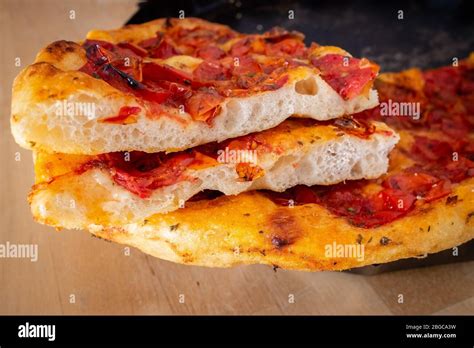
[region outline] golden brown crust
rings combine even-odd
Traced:
[[[278,206],[260,192],[250,192],[231,197],[221,197],[211,201],[203,201],[192,203],[184,209],[164,215],[156,215],[141,225],[132,225],[114,228],[103,228],[99,226],[90,226],[90,231],[101,238],[136,247],[154,256],[176,262],[213,267],[227,267],[243,264],[263,263],[287,269],[308,270],[342,270],[367,265],[384,263],[400,259],[421,256],[457,246],[474,238],[474,203],[473,199],[474,179],[469,179],[456,187],[450,196],[458,196],[455,204],[447,204],[447,197],[389,224],[373,229],[358,228],[349,224],[344,218],[336,217],[320,206],[309,204],[290,208]],[[331,247],[335,245],[364,246],[363,257],[327,257],[326,248]]]

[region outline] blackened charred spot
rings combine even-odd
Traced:
[[[470,220],[474,221],[474,212],[470,212],[470,214],[469,212],[466,218],[466,224],[468,224],[472,221]]]
[[[271,242],[272,240],[272,244],[278,248],[280,248],[282,247],[290,244],[290,241],[288,239],[284,239],[278,236],[273,236]]]
[[[167,17],[165,21],[165,29],[169,29],[173,27],[173,23],[171,18],[169,17]]]
[[[170,232],[176,231],[179,227],[180,224],[178,222],[177,224],[171,225],[169,226]]]
[[[59,57],[66,52],[67,53],[72,53],[77,51],[80,47],[77,43],[70,41],[61,40],[52,43],[46,47],[45,51],[50,54],[54,56]]]
[[[102,240],[103,241],[110,243],[112,243],[112,241],[105,238],[99,235],[95,234],[91,234],[90,233],[91,237]]]
[[[292,244],[301,236],[303,232],[297,221],[291,213],[287,210],[281,210],[279,209],[273,214],[269,217],[268,222],[269,237],[273,246],[279,249]]]
[[[446,200],[446,205],[455,205],[458,201],[458,196],[456,195],[452,196],[448,196]]]
[[[380,244],[386,246],[384,245],[388,245],[391,241],[392,240],[387,237],[383,236],[380,240]]]

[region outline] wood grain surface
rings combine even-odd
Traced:
[[[0,65],[1,73],[0,98],[1,112],[1,160],[0,243],[38,244],[38,262],[27,259],[0,258],[0,314],[434,314],[474,314],[474,262],[460,263],[367,276],[344,273],[311,273],[277,270],[263,266],[252,266],[229,269],[211,269],[174,264],[150,257],[132,248],[129,255],[126,248],[94,238],[84,231],[58,231],[35,223],[30,214],[26,198],[33,180],[32,154],[16,145],[10,133],[9,120],[10,112],[11,84],[17,73],[32,61],[40,48],[57,39],[77,40],[83,38],[89,29],[120,27],[137,9],[134,1],[87,0],[77,1],[0,0],[1,50]],[[17,58],[21,59],[21,67],[14,65]],[[70,19],[71,10],[75,11],[75,19]]]

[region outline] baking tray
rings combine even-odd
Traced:
[[[139,4],[139,9],[126,24],[136,24],[163,17],[178,17],[181,12],[187,17],[198,17],[212,21],[226,24],[241,32],[255,32],[267,30],[274,26],[280,26],[305,33],[307,43],[314,41],[324,45],[335,45],[345,48],[355,56],[363,56],[373,60],[381,65],[382,71],[398,71],[414,66],[426,69],[451,64],[454,57],[461,59],[474,50],[474,1],[461,0],[389,1],[326,1],[304,0],[299,1],[277,0],[255,0],[251,1],[237,0],[175,0],[171,2],[157,1],[144,1]],[[458,247],[458,255],[454,257],[452,248],[447,250],[421,258],[406,259],[379,265],[366,266],[348,271],[356,274],[371,275],[400,270],[474,260],[474,240]],[[289,11],[293,11],[293,19],[289,19]]]

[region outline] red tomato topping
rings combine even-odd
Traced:
[[[168,40],[162,39],[156,46],[149,50],[149,56],[153,58],[158,58],[165,59],[175,55],[181,54],[180,53]]]
[[[270,56],[279,56],[286,55],[290,56],[294,58],[304,58],[307,53],[307,49],[304,42],[292,38],[288,38],[274,44],[267,44],[266,47],[265,53]]]
[[[158,58],[165,59],[175,55],[181,54],[178,49],[174,47],[170,40],[165,38],[163,33],[157,32],[155,37],[142,41],[138,45],[143,48],[148,56],[154,58]]]
[[[196,56],[205,60],[218,60],[223,58],[227,55],[226,54],[223,50],[215,46],[205,46],[207,47],[202,47],[197,49],[196,54]]]
[[[133,52],[137,55],[141,57],[143,57],[147,56],[147,51],[139,46],[133,44],[128,42],[120,42],[122,43],[118,43],[118,47],[122,48],[127,49]]]
[[[128,153],[111,153],[99,156],[101,161],[106,164],[115,182],[135,194],[142,198],[146,198],[150,197],[153,191],[159,188],[173,184],[186,179],[183,173],[188,166],[194,161],[194,153],[183,153],[168,155],[164,155],[163,153],[149,154],[138,152],[132,152]]]
[[[135,107],[123,106],[125,107],[121,107],[117,116],[108,117],[104,119],[101,119],[100,122],[110,123],[123,124],[127,124],[136,122],[136,119],[133,117],[136,115],[141,111],[141,107]]]
[[[450,143],[446,142],[419,136],[415,136],[415,142],[412,147],[411,155],[417,157],[422,160],[430,161],[445,160],[452,157],[453,153],[453,149]]]
[[[144,79],[155,81],[166,81],[173,82],[185,85],[191,85],[192,81],[192,76],[185,72],[174,68],[168,65],[164,65],[153,63],[143,63],[143,73]]]
[[[229,72],[225,69],[219,61],[213,60],[209,60],[201,63],[193,72],[193,80],[200,81],[202,82],[207,81],[225,80],[229,77]]]
[[[319,58],[313,58],[311,61],[313,65],[321,71],[321,76],[337,93],[347,100],[352,98],[360,94],[368,83],[371,83],[375,78],[377,74],[377,69],[374,67],[369,67],[361,68],[361,60],[356,58],[348,57],[336,54],[328,54]]]
[[[217,93],[214,89],[208,89],[202,88],[194,93],[185,103],[185,109],[193,118],[195,120],[203,121],[208,123],[212,122],[213,118],[220,112],[220,104],[223,102],[224,98]]]
[[[451,106],[455,103],[459,88],[460,90],[462,78],[460,74],[460,70],[456,67],[443,67],[437,69],[426,71],[424,75],[425,82],[424,91],[427,96],[433,104],[443,107],[447,107]]]

